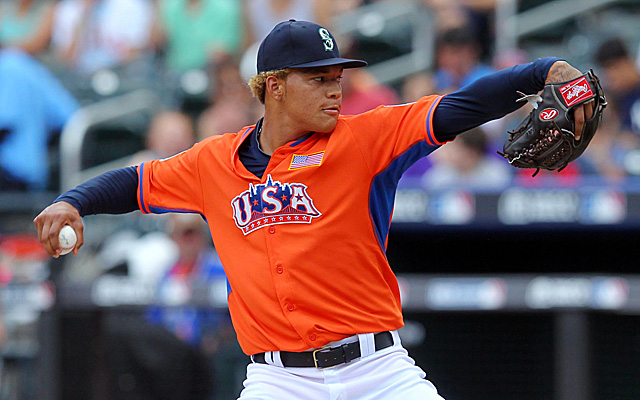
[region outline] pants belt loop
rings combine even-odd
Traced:
[[[265,361],[266,364],[280,367],[284,368],[279,351],[269,351],[264,353],[264,357]]]
[[[272,352],[270,351],[266,351],[268,352],[264,352],[265,363],[269,365],[274,365],[273,360]]]
[[[369,356],[375,352],[375,341],[373,333],[368,333],[364,334],[357,334],[358,337],[360,348],[361,357],[363,358]]]
[[[393,330],[395,331],[390,331],[391,334],[393,339],[394,346],[398,346],[401,345],[401,339],[399,334],[397,330]]]
[[[276,352],[272,352],[274,365],[279,367],[284,368],[284,366],[282,362],[281,357],[280,351],[274,351]]]

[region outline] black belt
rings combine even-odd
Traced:
[[[293,352],[279,351],[280,358],[284,367],[314,367],[320,369],[328,368],[349,362],[361,356],[359,340],[355,342],[346,344],[332,348],[320,348],[313,351],[301,352]],[[374,335],[375,347],[375,352],[393,345],[393,338],[391,332],[381,332]],[[266,364],[264,352],[253,355],[253,362]]]

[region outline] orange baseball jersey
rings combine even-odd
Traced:
[[[139,166],[139,206],[144,213],[190,212],[203,214],[209,225],[215,245],[229,280],[228,304],[240,345],[246,354],[277,350],[302,351],[356,334],[399,329],[403,324],[399,290],[396,278],[386,258],[386,243],[398,179],[413,162],[439,147],[432,130],[432,116],[441,96],[428,96],[414,103],[395,106],[383,106],[357,116],[340,116],[334,132],[316,133],[278,148],[272,156],[262,179],[249,172],[238,157],[238,148],[255,126],[247,127],[237,133],[212,137],[169,159],[152,161]]]

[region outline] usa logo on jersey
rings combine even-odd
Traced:
[[[313,200],[307,193],[307,186],[300,183],[283,183],[273,180],[269,174],[266,183],[257,185],[249,184],[249,190],[243,192],[232,200],[233,218],[238,228],[246,235],[258,229],[271,225],[295,223],[311,223],[313,219],[322,215],[313,204]]]

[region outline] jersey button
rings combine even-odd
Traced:
[[[289,304],[287,307],[288,311],[292,312],[293,311],[295,310],[295,306],[293,304]]]
[[[277,229],[273,226],[270,226],[269,228],[269,232],[272,234],[274,234],[276,230]]]
[[[316,336],[314,333],[311,333],[309,336],[309,340],[314,341],[315,341],[317,337]]]
[[[277,266],[276,270],[278,274],[282,274],[283,272],[283,267],[279,265],[280,266]]]

